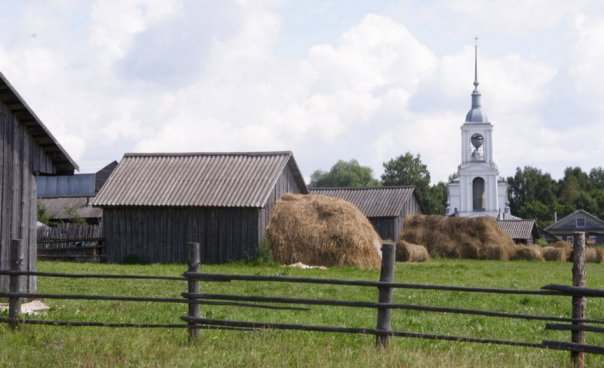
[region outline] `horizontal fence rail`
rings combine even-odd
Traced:
[[[248,281],[259,281],[274,282],[297,283],[335,285],[358,286],[371,287],[385,287],[407,289],[466,292],[481,293],[507,294],[524,295],[550,295],[565,296],[569,294],[556,291],[542,290],[526,290],[510,289],[488,288],[469,287],[438,285],[386,282],[357,280],[349,280],[322,278],[279,276],[245,275],[206,273],[195,273],[185,272],[185,277],[202,281],[213,282]]]

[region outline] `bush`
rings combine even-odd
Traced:
[[[268,266],[276,265],[273,255],[269,242],[265,237],[259,245],[254,256],[249,259],[248,263],[251,265],[255,265],[262,266],[260,265]]]

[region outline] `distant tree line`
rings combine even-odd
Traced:
[[[540,169],[526,165],[523,169],[517,168],[514,176],[507,178],[510,203],[512,214],[524,218],[535,218],[541,226],[547,226],[554,222],[554,214],[557,214],[558,219],[571,213],[578,209],[583,209],[600,218],[604,218],[604,169],[600,167],[591,169],[588,174],[579,167],[569,167],[565,169],[563,178],[557,181],[553,179],[549,173],[543,173]]]
[[[539,225],[545,227],[554,222],[555,213],[559,219],[578,209],[583,209],[600,218],[604,218],[604,171],[602,167],[593,168],[587,173],[579,167],[568,167],[564,172],[564,177],[556,181],[550,175],[535,167],[526,166],[522,169],[517,167],[515,175],[507,178],[510,207],[512,214],[521,218],[536,219]],[[327,172],[318,170],[311,175],[310,187],[357,187],[414,185],[426,214],[443,214],[447,200],[447,186],[443,181],[430,185],[430,174],[427,166],[422,162],[419,154],[415,156],[408,152],[383,163],[384,172],[379,179],[375,178],[371,168],[359,164],[357,160],[339,161]],[[449,175],[450,182],[455,175]]]
[[[348,161],[340,160],[327,172],[319,170],[312,173],[309,187],[356,187],[379,186],[396,186],[411,185],[415,187],[425,212],[431,214],[443,214],[447,198],[446,184],[442,182],[430,186],[431,177],[426,165],[422,163],[420,155],[414,156],[408,152],[383,163],[384,172],[381,176],[381,180],[375,179],[371,167],[361,166],[355,159]]]

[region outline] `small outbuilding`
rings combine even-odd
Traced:
[[[604,244],[604,221],[584,210],[580,209],[575,211],[551,225],[545,228],[545,230],[554,235],[573,244],[575,232],[585,232],[587,242],[594,245],[597,244]]]
[[[79,168],[1,72],[0,75],[0,269],[9,269],[10,245],[12,239],[22,239],[25,248],[24,261],[26,271],[36,271],[37,259],[36,237],[37,217],[37,188],[35,176],[42,175],[71,175]],[[28,277],[27,290],[36,291],[36,277]],[[8,277],[0,276],[0,290],[6,290],[8,286]]]
[[[264,238],[274,203],[285,193],[308,193],[306,185],[291,152],[281,152],[225,153],[131,153],[124,156],[94,200],[93,205],[103,208],[103,235],[105,239],[108,262],[118,262],[129,256],[144,262],[183,262],[187,260],[186,243],[191,242],[200,242],[202,263],[219,263],[247,258],[253,256]]]
[[[541,233],[534,219],[519,219],[515,220],[497,220],[497,224],[500,230],[508,234],[513,239],[515,243],[526,244],[532,244],[542,237]]]
[[[345,200],[354,204],[369,220],[382,239],[399,240],[405,217],[409,215],[423,214],[421,203],[413,186],[383,186],[385,187],[339,188],[310,188],[311,194],[333,197]]]

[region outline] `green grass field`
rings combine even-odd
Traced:
[[[120,329],[93,327],[24,326],[16,334],[5,325],[0,325],[0,367],[51,367],[60,366],[97,367],[194,367],[198,366],[235,367],[522,367],[570,367],[569,353],[539,349],[403,338],[393,338],[388,349],[379,353],[374,347],[374,336],[314,332],[272,331],[249,332],[204,330],[200,341],[192,345],[188,343],[186,329]],[[396,281],[401,282],[502,288],[535,289],[550,283],[571,284],[571,264],[555,262],[510,262],[437,259],[425,264],[397,264]],[[394,330],[492,338],[539,343],[543,340],[570,341],[570,332],[545,330],[545,322],[397,310],[392,313]],[[447,306],[519,313],[570,317],[570,297],[496,295],[396,289],[393,301],[400,303]],[[186,305],[128,302],[71,301],[53,299],[45,302],[52,307],[45,320],[102,321],[148,323],[181,323],[179,317],[187,313]],[[202,314],[208,318],[375,328],[376,310],[368,309],[312,306],[310,311],[277,311],[236,307],[202,306]],[[187,289],[185,281],[154,281],[39,278],[39,292],[52,293],[177,297]],[[293,284],[232,282],[228,283],[202,283],[202,292],[372,301],[377,301],[377,290],[373,288]],[[207,272],[269,275],[287,275],[369,280],[379,280],[379,272],[342,267],[326,270],[298,270],[276,266],[254,266],[241,264],[201,267]],[[119,273],[179,276],[186,268],[184,264],[168,265],[122,265],[40,262],[39,271],[79,273]],[[604,265],[589,264],[587,270],[587,286],[597,288],[604,288]],[[587,318],[604,319],[604,301],[592,297],[587,304]],[[587,354],[587,367],[604,367],[604,356]],[[587,343],[604,346],[603,334],[587,333]]]

